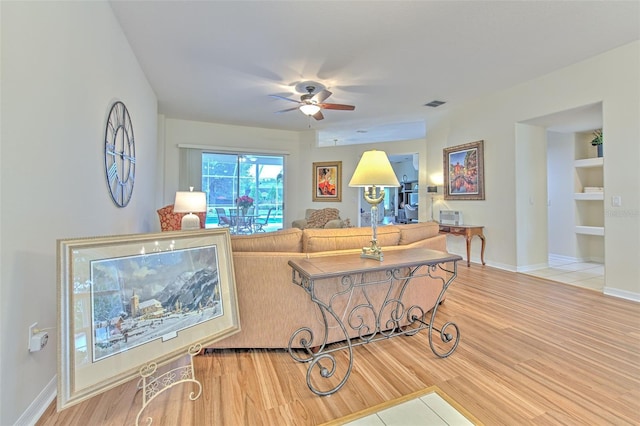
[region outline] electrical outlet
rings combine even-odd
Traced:
[[[28,349],[32,348],[31,347],[32,337],[34,336],[35,332],[34,330],[37,330],[38,323],[36,322],[29,327],[28,344]]]
[[[29,349],[30,352],[35,352],[39,351],[45,347],[48,341],[48,333],[46,332],[38,332],[32,337]]]

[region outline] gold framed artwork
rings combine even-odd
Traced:
[[[207,344],[235,334],[240,328],[229,232],[227,228],[206,230],[166,232],[134,235],[59,240],[57,244],[58,256],[58,382],[57,407],[61,410],[138,376],[141,367],[151,362],[162,365],[184,355],[189,347],[196,343]]]
[[[484,181],[484,163],[483,140],[452,147],[444,148],[443,155],[444,193],[444,199],[449,200],[485,200]]]
[[[313,162],[313,176],[312,201],[324,201],[341,202],[342,182],[341,171],[342,165],[342,161],[335,161],[331,162]]]

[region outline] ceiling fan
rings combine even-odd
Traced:
[[[324,101],[333,93],[323,88],[316,93],[317,87],[312,85],[307,85],[304,89],[308,92],[301,96],[300,101],[293,99],[277,95],[270,95],[270,96],[299,104],[298,106],[278,111],[276,113],[281,113],[291,111],[298,109],[304,114],[321,121],[324,117],[321,110],[323,109],[346,110],[350,111],[355,109],[355,106],[342,104],[324,103]]]

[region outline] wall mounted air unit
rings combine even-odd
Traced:
[[[461,211],[441,210],[440,213],[440,220],[439,220],[441,224],[450,225],[463,225],[463,216]]]

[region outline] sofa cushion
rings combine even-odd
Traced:
[[[439,235],[439,225],[435,222],[421,222],[417,223],[400,225],[396,225],[400,232],[400,238],[399,245],[403,245],[410,244],[417,241],[427,239]]]
[[[302,245],[301,240],[303,230],[292,228],[266,233],[256,233],[249,235],[231,235],[231,241],[232,251],[237,252],[295,252],[300,253]]]
[[[304,229],[302,237],[302,251],[306,253],[312,253],[324,251],[355,249],[359,249],[370,246],[372,231],[370,227],[358,227],[356,228],[320,229]],[[390,225],[377,228],[378,244],[383,247],[397,245],[400,239],[400,232],[397,226]]]
[[[322,228],[330,221],[334,220],[339,219],[339,210],[335,208],[323,208],[315,211],[310,214],[307,220],[306,228]]]

